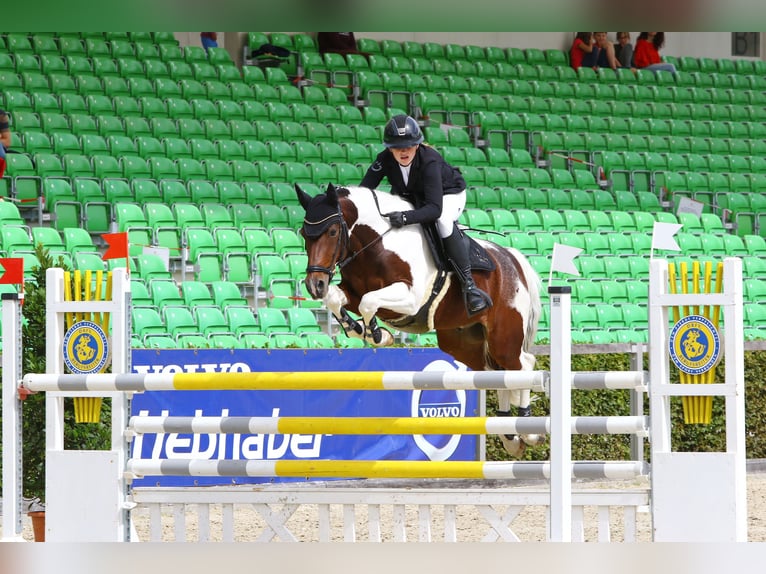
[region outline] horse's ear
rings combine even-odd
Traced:
[[[298,184],[295,184],[295,191],[300,203],[304,210],[308,209],[308,206],[311,199],[311,196],[304,191],[302,189]]]
[[[337,203],[338,199],[337,190],[338,188],[331,183],[329,183],[326,192],[327,197],[331,202],[336,203]]]

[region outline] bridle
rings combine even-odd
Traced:
[[[390,228],[381,234],[376,238],[358,250],[350,253],[350,234],[348,226],[343,216],[340,204],[338,201],[337,211],[323,219],[315,222],[310,222],[304,218],[304,224],[317,225],[322,225],[319,235],[323,234],[328,227],[336,223],[340,224],[341,232],[333,254],[331,267],[327,267],[318,265],[307,265],[307,273],[316,272],[325,273],[329,276],[329,282],[333,278],[336,269],[342,269],[365,250],[379,241],[392,229]],[[377,196],[371,191],[379,214],[383,217],[380,211]],[[342,257],[346,254],[345,258]]]
[[[327,267],[318,265],[307,265],[306,269],[307,273],[318,272],[327,274],[331,280],[334,275],[336,267],[342,267],[340,260],[343,253],[348,253],[350,236],[348,227],[341,211],[340,203],[338,203],[337,212],[319,221],[313,222],[304,219],[304,224],[321,225],[323,229],[319,235],[324,234],[328,227],[337,223],[340,224],[341,230],[340,236],[335,246],[331,267]],[[349,258],[344,261],[348,262]]]

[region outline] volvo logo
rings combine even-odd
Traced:
[[[444,417],[464,417],[466,413],[466,390],[417,390],[412,392],[411,405],[411,416],[423,418]],[[462,435],[413,435],[413,439],[420,450],[432,461],[444,461],[449,459],[458,448]],[[454,365],[444,360],[437,360],[428,365],[422,370],[430,371],[466,370],[464,366],[459,365],[463,368],[456,369]]]

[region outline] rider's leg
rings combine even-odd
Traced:
[[[442,213],[436,224],[439,233],[450,261],[461,284],[469,316],[477,313],[493,305],[489,295],[475,285],[471,272],[467,238],[463,237],[457,226],[456,222],[464,209],[466,198],[466,191],[456,194],[448,194],[443,197]]]

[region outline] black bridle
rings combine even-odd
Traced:
[[[317,272],[326,273],[329,277],[331,281],[337,267],[341,267],[340,260],[343,254],[349,252],[350,234],[341,210],[340,204],[338,204],[337,212],[320,221],[314,222],[309,222],[304,219],[304,225],[308,223],[312,225],[322,225],[322,231],[319,235],[324,234],[329,227],[337,223],[341,226],[341,231],[340,236],[336,244],[332,259],[331,267],[327,267],[318,265],[307,265],[306,272],[308,273]],[[346,261],[350,260],[347,257]]]
[[[319,235],[323,234],[327,228],[336,223],[340,225],[341,229],[341,233],[335,248],[332,260],[332,267],[326,267],[318,265],[308,265],[306,269],[307,273],[316,272],[327,273],[330,282],[334,275],[336,269],[342,269],[365,250],[382,239],[393,228],[390,228],[357,251],[351,253],[350,244],[350,234],[348,226],[343,216],[339,201],[338,203],[337,212],[317,222],[309,222],[304,218],[304,224],[317,225],[322,225],[322,230]],[[379,205],[377,197],[373,191],[371,190],[378,212],[383,217]],[[345,253],[346,257],[342,258]]]

